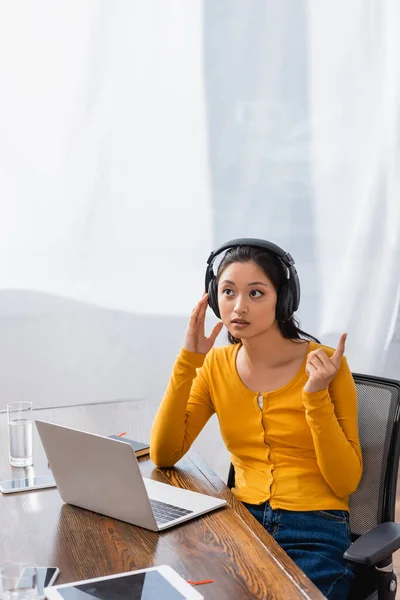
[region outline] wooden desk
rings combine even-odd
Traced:
[[[164,470],[156,469],[148,457],[139,460],[143,474],[160,481],[212,495],[225,497],[229,506],[161,533],[149,531],[63,503],[56,489],[41,490],[10,495],[0,495],[0,563],[19,560],[40,565],[58,566],[60,570],[59,583],[117,573],[162,564],[169,564],[187,580],[215,579],[215,583],[199,586],[199,590],[207,600],[277,599],[292,600],[323,600],[322,595],[234,496],[216,474],[196,454],[190,454],[179,462],[176,468]],[[105,435],[127,431],[130,438],[141,440],[147,438],[150,425],[139,419],[140,408],[135,401],[67,408],[35,410],[35,417]],[[0,414],[0,478],[25,477],[28,472],[42,475],[48,472],[47,461],[35,430],[35,467],[28,469],[17,469],[9,467],[6,415]]]

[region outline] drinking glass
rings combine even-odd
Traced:
[[[32,402],[12,402],[7,405],[9,444],[9,461],[12,466],[19,467],[31,466],[33,463],[33,428],[32,415],[33,413]]]

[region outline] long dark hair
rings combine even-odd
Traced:
[[[261,248],[250,246],[238,246],[228,250],[218,267],[216,276],[217,284],[224,270],[230,265],[238,262],[240,263],[253,262],[265,273],[272,283],[276,291],[278,299],[287,278],[286,269],[280,261],[273,253]],[[319,343],[318,339],[300,329],[298,321],[291,314],[290,318],[284,321],[277,320],[279,328],[284,338],[291,339],[302,339],[311,340]],[[228,339],[231,344],[236,344],[242,341],[228,333]]]

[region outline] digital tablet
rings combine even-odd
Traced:
[[[45,588],[45,595],[48,600],[159,600],[204,600],[203,596],[198,592],[173,569],[169,565],[160,566],[102,577],[68,583]]]

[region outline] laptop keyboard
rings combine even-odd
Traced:
[[[155,500],[151,499],[150,498],[150,502],[156,521],[162,524],[166,523],[186,515],[193,513],[194,511],[186,509]]]

